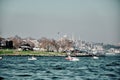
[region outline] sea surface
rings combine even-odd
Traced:
[[[3,58],[4,59],[0,60],[0,80],[120,80],[120,55],[116,56],[111,56],[99,57],[99,59],[94,59],[91,57],[77,57],[81,60],[79,61],[69,61],[65,60],[65,57],[40,57],[36,56],[37,60],[29,60],[27,59],[31,56],[3,56]]]

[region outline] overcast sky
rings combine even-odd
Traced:
[[[112,43],[119,43],[120,41],[120,1],[118,0],[0,0],[0,35],[3,37],[8,37],[17,35],[23,38],[26,37],[32,37],[37,39],[42,37],[53,38],[55,39],[59,37],[60,36],[65,35],[65,34],[69,36],[73,35],[75,38],[91,42],[95,42]],[[59,35],[58,33],[59,31]]]

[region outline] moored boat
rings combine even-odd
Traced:
[[[32,56],[31,58],[28,58],[28,60],[37,60],[37,58]]]
[[[66,60],[73,61],[79,61],[79,58],[69,56],[65,58]]]
[[[113,56],[117,53],[105,53],[106,56]]]
[[[94,56],[93,55],[93,59],[98,59],[100,57]]]
[[[3,57],[0,57],[0,61],[2,58]]]

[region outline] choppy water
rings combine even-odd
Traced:
[[[28,56],[3,56],[3,58],[4,59],[0,60],[0,79],[7,80],[120,80],[120,56],[113,56],[103,57],[99,57],[99,59],[94,59],[91,57],[77,57],[81,60],[77,62],[73,62],[65,60],[65,57],[37,57],[37,60],[33,61],[29,61],[28,58]]]

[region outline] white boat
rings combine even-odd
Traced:
[[[111,56],[115,55],[115,53],[105,53],[106,56]]]
[[[28,60],[36,60],[38,59],[32,56],[31,58],[28,58]]]
[[[79,61],[79,58],[69,56],[65,58],[66,60],[73,61]]]
[[[3,57],[0,57],[0,61],[2,58]]]
[[[93,59],[98,59],[100,57],[94,56],[93,55]]]
[[[73,58],[69,61],[79,61],[79,59],[75,57],[71,57]]]

